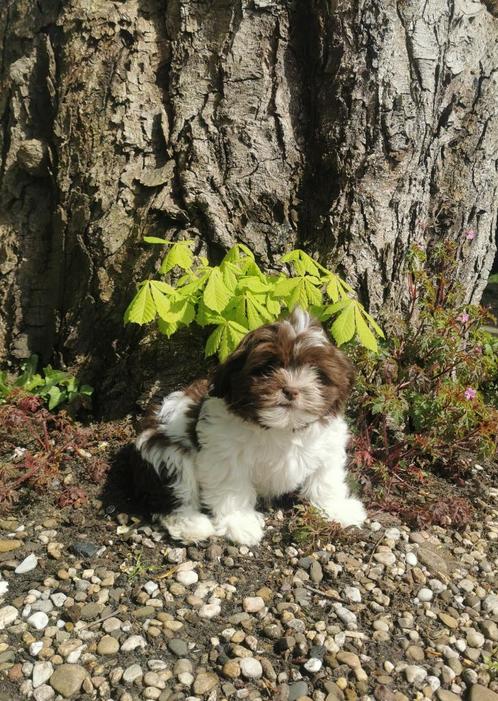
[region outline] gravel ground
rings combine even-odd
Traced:
[[[293,701],[297,699],[405,701],[415,699],[498,701],[498,489],[489,486],[480,496],[478,518],[462,532],[436,527],[417,532],[379,513],[361,530],[343,532],[336,542],[300,547],[282,537],[289,512],[274,510],[269,514],[266,541],[258,548],[235,547],[221,540],[187,549],[171,543],[163,532],[124,513],[108,515],[96,495],[81,509],[60,510],[46,504],[35,506],[11,519],[0,520],[0,701],[30,698],[40,701],[67,699],[128,701],[146,699],[172,700],[271,699]]]

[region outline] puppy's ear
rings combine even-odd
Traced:
[[[244,365],[247,357],[248,347],[244,339],[233,353],[229,355],[227,359],[222,364],[218,366],[214,372],[210,386],[209,393],[211,396],[225,399],[229,398],[233,386],[233,382],[237,377]]]
[[[333,380],[337,392],[337,396],[334,407],[334,413],[340,412],[344,411],[345,406],[354,384],[355,372],[353,365],[347,356],[335,346],[332,346],[333,355],[332,372]]]

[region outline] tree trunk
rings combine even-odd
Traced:
[[[35,352],[79,368],[114,402],[127,409],[145,382],[144,366],[151,377],[166,366],[170,383],[200,359],[200,343],[189,334],[169,342],[122,326],[122,315],[137,282],[157,266],[158,251],[140,243],[145,234],[194,237],[213,260],[237,240],[247,243],[265,265],[271,266],[282,252],[299,244],[345,274],[372,311],[401,308],[404,298],[403,259],[413,241],[424,247],[440,237],[462,238],[464,230],[475,230],[476,238],[463,247],[458,273],[469,300],[479,301],[494,257],[497,225],[498,63],[496,4],[469,0],[355,0],[23,0],[4,0],[0,12],[0,347],[3,359],[23,358]]]

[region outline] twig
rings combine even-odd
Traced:
[[[312,592],[320,595],[334,600],[337,601],[336,597],[328,593],[311,586],[311,585],[304,584],[304,587]]]
[[[118,609],[97,620],[87,623],[80,628],[80,630],[83,629],[88,628],[103,622],[108,619],[114,616],[118,613]]]

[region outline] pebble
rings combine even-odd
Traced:
[[[239,663],[242,675],[247,679],[258,679],[262,677],[263,673],[263,669],[261,663],[257,659],[250,657],[245,657],[240,660]]]
[[[55,692],[53,688],[48,685],[44,684],[33,690],[33,697],[34,701],[52,701],[55,696]]]
[[[23,560],[15,569],[15,574],[23,574],[29,572],[33,570],[37,567],[38,562],[38,558],[32,553]]]
[[[307,661],[305,662],[304,667],[307,671],[311,673],[318,672],[321,668],[323,664],[322,660],[317,658],[312,657]]]
[[[144,636],[136,635],[132,635],[123,642],[121,649],[124,652],[130,652],[140,648],[144,649],[148,645],[143,637]]]
[[[73,544],[70,547],[71,550],[75,555],[86,558],[92,558],[95,554],[99,548],[94,544],[90,542],[86,541],[81,541]]]
[[[418,564],[418,560],[416,555],[413,551],[409,551],[406,555],[406,563],[413,567],[417,565]]]
[[[168,647],[173,654],[180,658],[186,657],[188,653],[188,645],[184,640],[180,639],[172,639],[168,641]]]
[[[428,602],[432,600],[433,598],[433,591],[427,588],[421,588],[418,593],[417,597],[418,597],[419,601],[424,602]]]
[[[64,698],[70,698],[79,692],[84,681],[87,676],[87,672],[84,667],[74,664],[62,664],[55,670],[50,679],[50,684],[53,688],[58,693]]]
[[[49,680],[53,672],[53,665],[48,661],[41,661],[37,662],[33,665],[32,680],[33,688],[36,688],[45,683]]]
[[[360,590],[356,587],[345,587],[344,592],[345,597],[350,601],[356,603],[361,603],[362,599]]]
[[[143,673],[142,669],[140,665],[135,663],[125,669],[123,676],[123,682],[131,684],[136,680],[142,677]]]
[[[396,557],[392,552],[382,551],[383,552],[378,552],[374,554],[374,558],[377,562],[386,566],[390,566],[394,565],[396,561]]]
[[[243,607],[245,612],[251,613],[255,613],[260,611],[265,608],[265,603],[262,597],[258,596],[253,597],[248,597],[244,598],[243,603]]]
[[[23,545],[23,541],[12,539],[0,539],[0,553],[4,553],[12,551],[17,549]]]
[[[208,693],[218,686],[219,682],[218,676],[214,673],[210,672],[204,672],[206,673],[200,673],[195,679],[193,685],[194,693],[202,696],[203,695]]]
[[[10,625],[17,619],[19,615],[19,611],[14,606],[8,605],[0,609],[0,630],[2,630]]]
[[[204,605],[200,607],[198,616],[201,618],[210,619],[217,617],[221,614],[221,607],[219,604],[209,603]]]
[[[49,623],[49,619],[46,613],[42,611],[34,613],[27,618],[27,622],[29,625],[37,630],[42,630],[47,627],[48,623]]]
[[[307,696],[308,692],[308,684],[304,681],[297,681],[290,685],[288,691],[288,701],[296,701],[302,697]]]
[[[199,578],[197,573],[191,569],[186,571],[181,571],[177,572],[176,576],[176,580],[180,583],[185,586],[189,586],[193,584],[197,583]]]
[[[97,653],[105,656],[110,655],[114,655],[118,652],[119,648],[119,643],[117,639],[108,635],[104,635],[100,640],[97,647]]]
[[[426,679],[427,675],[427,671],[423,668],[419,666],[415,665],[408,665],[404,670],[407,681],[411,684],[420,685]]]

